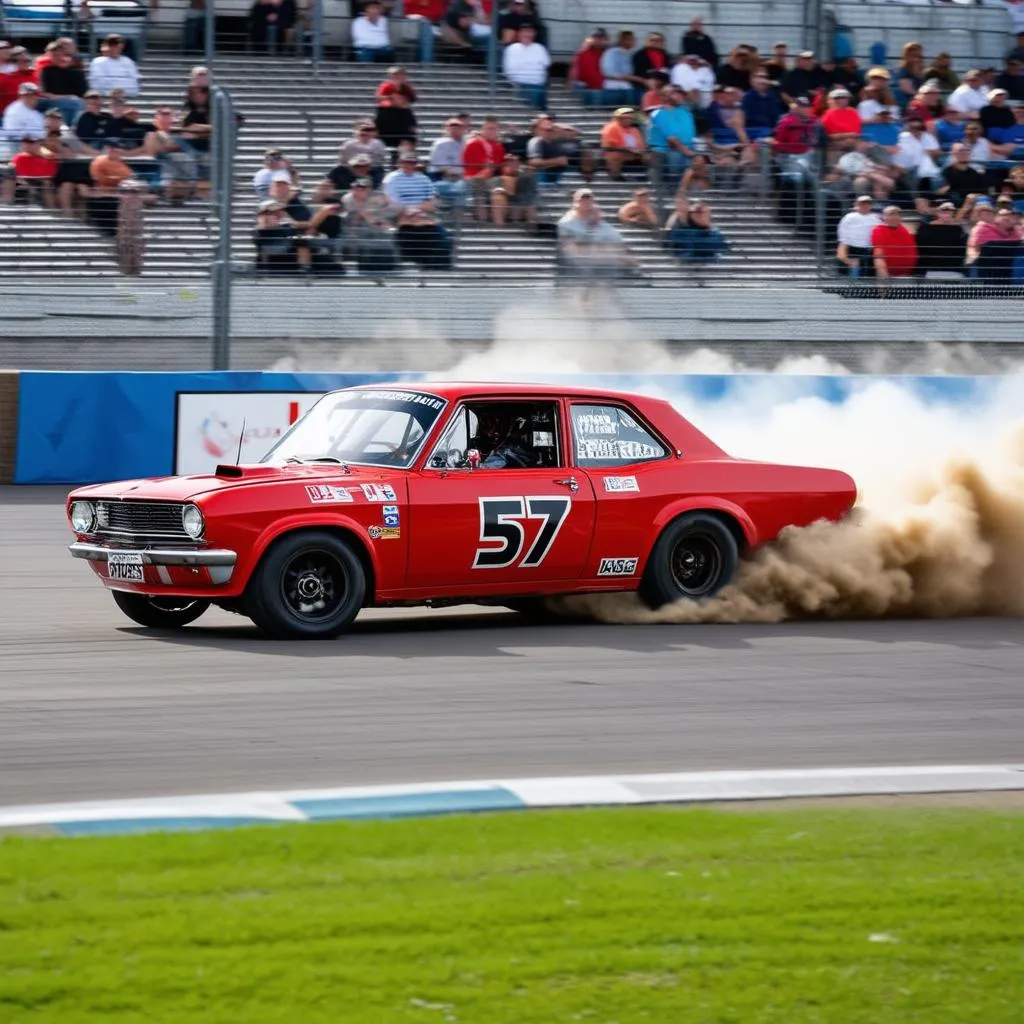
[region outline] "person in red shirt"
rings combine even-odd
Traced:
[[[601,97],[586,96],[586,93],[603,92],[605,77],[600,67],[602,57],[609,44],[608,33],[602,28],[598,28],[585,39],[581,48],[576,54],[569,73],[569,82],[574,86],[584,91],[583,102],[589,105],[600,103]]]
[[[817,137],[818,123],[812,112],[810,98],[802,95],[795,99],[790,111],[780,119],[769,142],[776,154],[790,156],[806,154],[814,145]]]
[[[24,47],[18,46],[10,50],[10,61],[14,64],[14,69],[4,74],[0,74],[0,106],[4,109],[12,102],[18,99],[18,90],[23,83],[28,82],[38,85],[38,77],[32,66],[32,57]]]
[[[883,212],[883,223],[872,229],[871,240],[876,276],[881,279],[911,277],[916,269],[918,256],[915,237],[902,222],[901,210],[896,206],[888,206]]]
[[[469,139],[464,146],[462,157],[465,179],[474,198],[478,220],[486,221],[491,191],[491,180],[500,170],[506,155],[505,148],[499,140],[500,124],[498,117],[488,117],[483,120],[480,131]]]
[[[26,136],[21,141],[21,150],[11,158],[11,166],[19,183],[24,185],[34,193],[38,193],[44,205],[48,207],[54,206],[54,193],[52,185],[53,178],[58,169],[58,162],[50,157],[43,147],[42,141]]]
[[[405,68],[394,66],[388,69],[388,79],[379,85],[376,95],[380,106],[390,105],[390,97],[396,93],[400,93],[404,95],[410,105],[415,103],[417,99],[417,93],[409,82]]]
[[[828,107],[821,116],[821,124],[831,141],[840,141],[845,137],[855,137],[860,135],[862,130],[862,121],[856,109],[851,106],[851,95],[849,91],[838,87],[829,93],[829,103]]]

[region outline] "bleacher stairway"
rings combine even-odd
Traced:
[[[232,228],[233,258],[237,271],[251,270],[254,253],[251,238],[257,202],[250,183],[268,145],[282,148],[301,172],[305,196],[335,162],[338,145],[349,136],[356,117],[373,114],[375,89],[383,74],[381,67],[354,64],[328,65],[315,77],[310,65],[295,58],[223,58],[217,67],[217,83],[229,89],[245,122],[238,139],[236,190]],[[816,281],[812,245],[776,220],[756,193],[717,188],[704,195],[733,249],[719,264],[695,269],[681,267],[648,231],[624,230],[652,285],[794,285]],[[0,279],[88,279],[119,276],[111,243],[86,227],[34,206],[0,207],[0,227],[7,242],[0,250]],[[433,275],[434,281],[536,284],[553,276],[554,244],[515,227],[500,229],[472,223],[459,229],[455,274]],[[477,119],[494,112],[506,123],[528,126],[533,113],[503,84],[491,102],[485,73],[481,68],[433,64],[408,67],[420,97],[415,109],[420,124],[421,152],[426,153],[448,115],[467,109]],[[209,203],[194,199],[182,207],[158,206],[147,211],[146,279],[206,278],[217,234]],[[142,67],[144,92],[137,104],[145,121],[156,104],[181,105],[190,64],[183,57],[150,56]],[[579,127],[588,141],[595,142],[609,111],[584,109],[556,83],[550,103],[556,116]],[[592,185],[607,216],[613,218],[636,184],[612,182],[600,173]],[[555,220],[568,208],[571,190],[583,183],[579,176],[569,176],[562,193],[543,210],[544,219]],[[401,278],[417,284],[427,279],[414,270]],[[331,280],[331,285],[359,280],[353,276]]]

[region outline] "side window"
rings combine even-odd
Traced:
[[[653,435],[625,410],[615,406],[574,404],[570,407],[577,463],[581,468],[606,468],[656,460],[666,457],[666,450]]]
[[[515,469],[557,467],[560,463],[558,406],[552,402],[472,402],[460,406],[427,463],[427,467],[437,469],[466,467],[470,461],[469,453],[474,451],[479,454],[478,468],[482,470],[509,468]]]

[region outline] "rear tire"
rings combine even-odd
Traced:
[[[132,620],[145,627],[157,629],[178,629],[188,625],[200,617],[211,606],[209,601],[196,599],[169,597],[156,597],[138,593],[112,590],[113,598],[119,609]]]
[[[639,597],[652,609],[683,599],[704,601],[712,597],[733,579],[739,564],[739,547],[733,534],[721,519],[711,513],[694,512],[684,514],[669,524],[658,538],[647,564],[639,590]]]
[[[362,608],[366,591],[366,578],[362,563],[350,544],[332,533],[311,530],[285,535],[264,554],[247,588],[246,605],[249,616],[263,632],[276,639],[331,639],[344,632]]]

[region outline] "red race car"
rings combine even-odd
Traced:
[[[548,595],[632,590],[653,607],[681,599],[705,600],[729,582],[743,557],[790,525],[844,517],[856,500],[855,482],[843,472],[732,459],[663,400],[609,391],[524,385],[432,384],[406,389],[376,385],[329,392],[277,442],[258,465],[220,465],[212,475],[167,477],[82,487],[67,496],[73,556],[87,560],[126,616],[147,627],[178,628],[195,620],[212,604],[249,616],[264,632],[279,638],[328,638],[343,633],[363,607],[486,602],[538,613]]]

